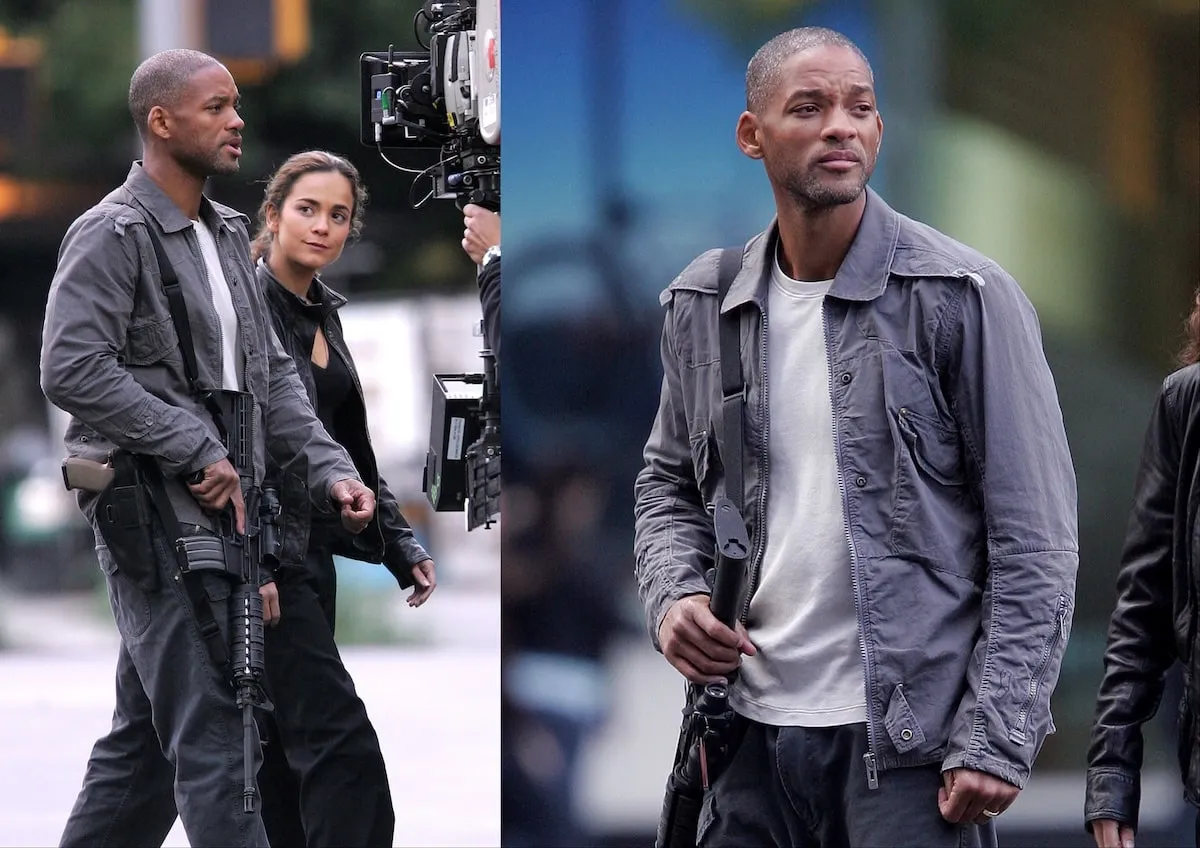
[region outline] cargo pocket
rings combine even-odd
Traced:
[[[897,684],[894,688],[884,722],[888,734],[897,752],[903,754],[915,749],[926,741],[925,735],[903,693],[903,684]]]
[[[907,406],[901,406],[895,412],[897,425],[915,466],[921,473],[942,486],[956,487],[964,485],[963,466],[956,433],[943,425],[924,416]]]
[[[925,377],[902,354],[893,352],[884,356],[884,386],[887,432],[880,437],[890,439],[893,462],[893,480],[888,551],[891,555],[926,564],[970,580],[978,580],[982,567],[985,538],[980,510],[967,474],[963,444],[953,419],[940,410]],[[881,447],[881,460],[886,449]]]
[[[166,360],[178,363],[182,361],[177,334],[172,323],[170,316],[131,324],[127,331],[127,341],[124,353],[125,364],[132,366],[149,366]]]
[[[145,633],[151,623],[151,612],[150,603],[146,593],[123,573],[106,545],[96,546],[96,553],[99,565],[106,578],[106,586],[110,604],[119,633],[124,640],[136,640]]]

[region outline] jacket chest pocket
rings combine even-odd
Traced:
[[[893,555],[928,563],[940,569],[973,578],[981,563],[974,553],[981,549],[983,522],[969,484],[962,442],[956,427],[935,401],[932,368],[927,375],[913,355],[890,351],[882,356],[883,394],[887,433],[880,436],[890,440],[893,481],[893,496],[888,547]],[[887,464],[886,454],[880,456],[881,463]]]
[[[126,345],[123,355],[125,363],[132,366],[149,366],[163,361],[182,362],[182,357],[179,348],[179,342],[170,317],[164,317],[131,323],[127,330]]]

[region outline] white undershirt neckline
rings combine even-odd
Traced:
[[[240,362],[242,362],[239,323],[229,284],[222,267],[214,235],[202,219],[191,219],[197,236],[207,273],[213,306],[217,316],[221,334],[222,362],[222,388],[229,390],[240,390],[242,386]]]

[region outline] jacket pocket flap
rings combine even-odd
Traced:
[[[903,693],[903,684],[897,684],[893,691],[884,721],[885,727],[898,753],[904,754],[927,741],[925,735],[907,701]]]

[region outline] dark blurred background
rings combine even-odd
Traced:
[[[761,0],[534,0],[506,4],[506,258],[504,396],[505,479],[504,600],[505,769],[503,786],[506,844],[648,844],[653,834],[683,706],[680,678],[649,646],[632,575],[632,483],[658,399],[661,310],[656,296],[695,255],[710,247],[740,243],[769,224],[774,205],[760,164],[744,158],[734,146],[734,125],[744,103],[744,67],[757,46],[781,30],[810,23],[831,26],[854,38],[873,63],[885,129],[882,156],[872,184],[892,206],[991,255],[1014,274],[1038,309],[1075,459],[1080,493],[1081,562],[1075,627],[1052,705],[1058,730],[1044,746],[1030,787],[999,825],[1003,845],[1088,845],[1081,821],[1086,747],[1135,469],[1153,396],[1172,364],[1200,272],[1200,7],[1192,0],[991,0],[792,2]],[[1170,737],[1178,694],[1174,679],[1158,720],[1149,728],[1140,844],[1181,844],[1190,839]]]
[[[428,408],[432,370],[481,370],[480,341],[472,336],[472,321],[479,322],[474,267],[460,247],[462,217],[452,202],[437,199],[412,207],[430,186],[392,168],[375,149],[359,144],[359,54],[369,50],[417,50],[413,19],[421,0],[145,0],[0,0],[0,351],[6,366],[0,373],[0,573],[11,586],[33,590],[74,589],[94,582],[90,543],[81,550],[60,528],[77,516],[56,479],[62,416],[47,406],[38,389],[37,366],[43,310],[61,238],[72,219],[122,181],[140,149],[126,102],[130,74],[141,60],[157,50],[184,46],[204,50],[224,60],[234,75],[243,97],[245,150],[239,175],[209,181],[209,194],[247,214],[254,223],[267,176],[292,152],[321,147],[349,157],[361,171],[370,195],[363,234],[323,276],[351,299],[347,333],[364,337],[356,351],[364,370],[385,476],[394,477],[414,521],[436,524],[420,494],[420,467],[428,437]],[[421,170],[436,161],[437,150],[385,151],[397,165]],[[412,415],[394,415],[400,383],[417,401]],[[355,332],[354,310],[371,313],[374,335]],[[53,550],[53,567],[27,555],[23,547]],[[384,371],[393,385],[374,387]],[[393,431],[407,428],[403,446]],[[396,359],[409,338],[408,356]]]

